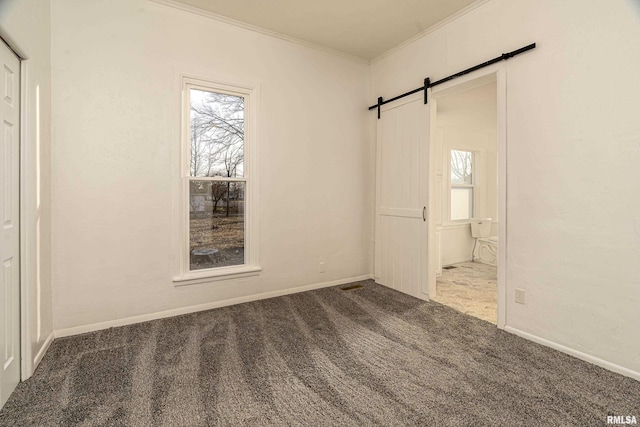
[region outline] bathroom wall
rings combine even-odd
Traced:
[[[438,226],[441,238],[442,265],[448,265],[471,260],[474,241],[471,235],[469,222],[449,222],[449,172],[450,151],[454,149],[474,152],[475,204],[475,218],[493,218],[493,231],[497,234],[498,217],[497,180],[497,144],[496,123],[497,117],[496,84],[493,82],[472,88],[437,97],[437,143],[439,147],[435,151],[439,154],[443,173],[440,192],[441,198],[441,220]]]

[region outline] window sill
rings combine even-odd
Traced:
[[[259,275],[262,270],[259,266],[241,266],[239,267],[220,268],[213,271],[212,270],[197,272],[191,272],[173,278],[173,282],[175,287],[192,285],[210,282],[240,278]]]

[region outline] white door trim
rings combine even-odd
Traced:
[[[0,408],[5,403],[21,379],[22,373],[22,332],[21,325],[22,261],[21,238],[22,202],[20,193],[21,169],[21,153],[22,89],[22,74],[21,59],[10,46],[1,40],[3,70],[2,75],[3,90],[2,109],[2,119],[5,123],[2,127],[2,159],[3,163],[2,176],[3,196],[2,204],[3,210],[2,251],[3,271],[2,290],[3,294],[1,311],[2,323],[2,361],[3,365],[0,369]]]
[[[28,220],[28,195],[27,190],[30,186],[28,170],[34,165],[29,164],[30,154],[27,146],[24,142],[29,140],[29,128],[30,118],[28,112],[29,87],[27,83],[29,76],[30,62],[21,58],[21,82],[20,95],[21,99],[20,136],[20,222],[20,255],[21,259],[20,272],[20,302],[21,314],[20,318],[21,340],[21,381],[25,380],[33,374],[33,360],[31,356],[30,321],[30,313],[28,301],[28,277],[32,273],[28,268],[27,263],[29,248],[29,229],[26,225]]]
[[[438,95],[445,91],[450,93],[458,87],[467,86],[474,80],[492,75],[496,75],[497,97],[497,138],[498,160],[498,212],[499,216],[498,231],[499,242],[497,260],[498,279],[497,283],[498,297],[497,327],[501,329],[505,328],[507,317],[506,309],[507,305],[507,277],[506,273],[507,259],[507,223],[508,219],[507,206],[507,85],[507,71],[504,63],[499,63],[474,72],[455,80],[443,84],[435,88],[429,89],[430,117],[430,128],[429,161],[430,165],[429,180],[429,206],[436,206],[434,186],[435,182],[431,174],[434,166],[435,144],[431,143],[436,141],[436,112]],[[429,231],[429,244],[428,253],[431,262],[428,262],[428,281],[427,286],[429,297],[434,298],[436,291],[436,275],[435,244],[435,227],[434,214],[430,212]]]
[[[31,230],[27,225],[30,218],[28,201],[29,197],[28,190],[32,184],[29,172],[39,166],[32,161],[27,142],[31,136],[29,132],[30,119],[29,108],[29,82],[31,63],[24,51],[18,47],[10,35],[2,31],[0,43],[4,42],[16,55],[20,61],[20,82],[19,95],[20,99],[19,142],[20,159],[19,164],[19,214],[20,228],[19,232],[20,252],[20,263],[19,267],[20,275],[20,372],[21,382],[27,379],[33,374],[34,364],[31,355],[30,316],[29,279],[34,273],[35,264],[27,262],[29,252],[36,250],[38,248],[32,248],[30,237],[37,230]]]
[[[433,90],[429,88],[427,93],[429,106],[430,128],[429,132],[430,134],[428,150],[428,211],[427,269],[427,274],[426,287],[428,298],[432,299],[436,297],[436,279],[441,263],[441,246],[436,233],[438,227],[437,224],[438,213],[435,208],[442,206],[436,198],[437,193],[436,188],[439,183],[436,177],[437,163],[440,159],[436,159],[436,146],[438,139],[436,122],[437,118],[437,97],[433,96]]]

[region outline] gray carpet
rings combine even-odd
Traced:
[[[360,288],[343,292],[340,286],[55,340],[34,376],[20,385],[0,413],[0,425],[173,426],[241,425],[344,426],[380,425],[385,426],[534,426],[551,425],[574,426],[605,425],[607,415],[640,415],[640,383],[499,330],[495,326],[432,302],[423,302],[368,281]]]

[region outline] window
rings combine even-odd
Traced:
[[[184,79],[183,92],[183,131],[182,200],[184,204],[182,274],[176,281],[187,280],[194,278],[253,273],[258,272],[254,205],[253,201],[255,172],[251,154],[253,133],[252,100],[253,90],[249,88],[215,84],[191,79]]]
[[[474,211],[474,153],[469,151],[451,150],[450,175],[450,221],[456,221],[469,220],[473,217]]]

